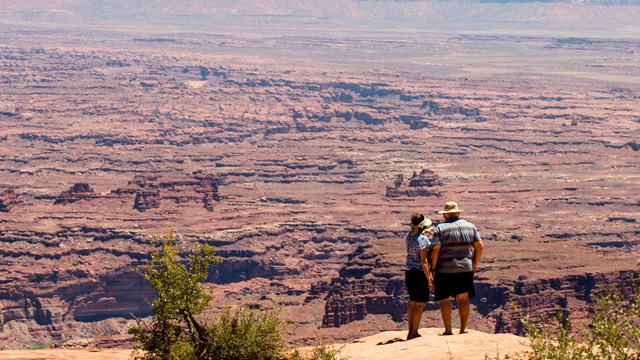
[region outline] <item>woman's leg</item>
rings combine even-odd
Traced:
[[[416,302],[413,309],[412,336],[411,338],[420,337],[420,334],[418,333],[419,325],[420,327],[421,317],[424,309],[425,303],[423,302]]]
[[[407,318],[408,318],[408,329],[407,340],[409,340],[413,338],[413,324],[414,318],[413,314],[416,303],[415,301],[410,301],[409,306]]]

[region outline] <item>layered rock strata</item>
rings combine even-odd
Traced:
[[[56,197],[54,204],[58,205],[59,204],[64,205],[76,202],[82,200],[89,200],[93,199],[97,197],[97,195],[88,183],[76,183],[68,190],[63,192]]]
[[[592,313],[600,296],[609,292],[615,292],[625,299],[633,296],[639,273],[633,270],[622,270],[599,272],[535,279],[530,279],[523,275],[517,281],[491,278],[492,272],[481,269],[475,279],[476,297],[471,299],[472,306],[483,318],[482,326],[489,326],[491,331],[525,335],[523,320],[527,315],[534,322],[544,322],[556,315],[560,311],[579,326],[588,326],[588,314]],[[345,267],[341,269],[338,277],[334,278],[328,286],[322,323],[323,327],[339,327],[362,320],[373,314],[386,314],[396,321],[406,320],[408,304],[408,295],[402,274],[404,269],[393,264],[385,263],[385,255],[381,247],[362,245],[350,257]],[[424,307],[428,311],[437,310],[437,304],[433,302]]]
[[[218,182],[212,175],[195,175],[192,177],[176,177],[149,175],[136,175],[128,184],[127,188],[120,188],[111,192],[118,195],[135,193],[134,205],[134,209],[142,212],[152,209],[159,208],[162,200],[167,200],[172,201],[178,204],[192,201],[201,204],[207,211],[214,211],[214,204],[220,201],[218,190]]]
[[[396,197],[405,196],[409,197],[426,196],[440,197],[441,195],[439,188],[443,186],[444,184],[435,172],[429,169],[423,169],[418,173],[414,172],[412,176],[406,184],[402,173],[398,175],[393,185],[394,186],[387,186],[386,193],[386,197]]]
[[[183,31],[163,42],[134,40],[139,36],[116,32],[28,29],[12,24],[0,50],[0,104],[0,158],[0,187],[19,194],[20,204],[0,214],[0,305],[9,315],[0,328],[0,344],[13,347],[60,345],[69,339],[125,334],[131,313],[145,315],[146,300],[137,296],[142,283],[129,270],[149,258],[149,240],[171,224],[185,249],[204,242],[213,245],[226,262],[212,271],[207,287],[214,290],[215,307],[244,304],[261,309],[284,307],[291,342],[312,342],[318,337],[344,340],[403,325],[406,297],[403,290],[404,238],[412,212],[436,215],[445,201],[456,200],[485,239],[485,254],[476,278],[482,296],[476,299],[473,324],[488,330],[516,331],[517,309],[508,307],[513,301],[534,312],[546,312],[540,301],[560,293],[573,317],[588,318],[588,303],[579,297],[575,277],[602,274],[613,284],[618,273],[635,269],[640,251],[640,188],[637,143],[640,92],[632,65],[640,43],[634,40],[567,39],[544,36],[434,36],[387,39],[365,36],[339,39],[299,36],[242,38]],[[77,182],[91,184],[63,198],[65,203],[54,205],[59,194]],[[431,304],[424,318],[439,327],[438,314]],[[510,61],[487,63],[477,50],[498,59],[510,53]],[[554,282],[537,296],[533,290]]]
[[[8,212],[18,204],[19,202],[17,195],[14,190],[10,189],[0,192],[0,212]]]

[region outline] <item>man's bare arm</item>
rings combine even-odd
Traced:
[[[435,270],[438,258],[439,251],[441,247],[440,245],[433,245],[430,259],[431,267],[432,270]]]
[[[427,257],[428,249],[428,247],[421,250],[420,249],[420,254],[421,266],[423,270],[424,273],[427,274],[429,273],[429,265]]]
[[[420,251],[420,255],[421,265],[428,282],[428,286],[431,291],[433,291],[434,290],[433,281],[432,277],[430,273],[428,260],[427,256],[428,252],[428,248],[429,247],[425,248]]]
[[[476,268],[481,258],[483,250],[483,246],[482,241],[476,241],[472,243],[475,251],[474,252],[473,261],[472,259],[473,265],[472,270],[475,274]]]

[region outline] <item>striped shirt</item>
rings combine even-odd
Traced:
[[[456,219],[439,224],[434,231],[432,241],[432,245],[440,245],[437,264],[437,272],[446,273],[454,273],[471,272],[473,268],[472,260],[475,252],[473,242],[479,242],[481,239],[479,232],[473,224],[465,220],[460,219]]]
[[[422,272],[423,270],[421,265],[420,256],[420,250],[430,247],[430,242],[428,238],[421,234],[413,235],[409,232],[405,238],[407,251],[406,264],[406,269],[409,270],[415,268]]]

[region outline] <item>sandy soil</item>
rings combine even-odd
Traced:
[[[22,350],[0,351],[0,359],[7,360],[56,360],[60,359],[69,360],[121,360],[128,359],[132,350],[120,349],[106,349],[84,350],[47,349],[43,350]]]

